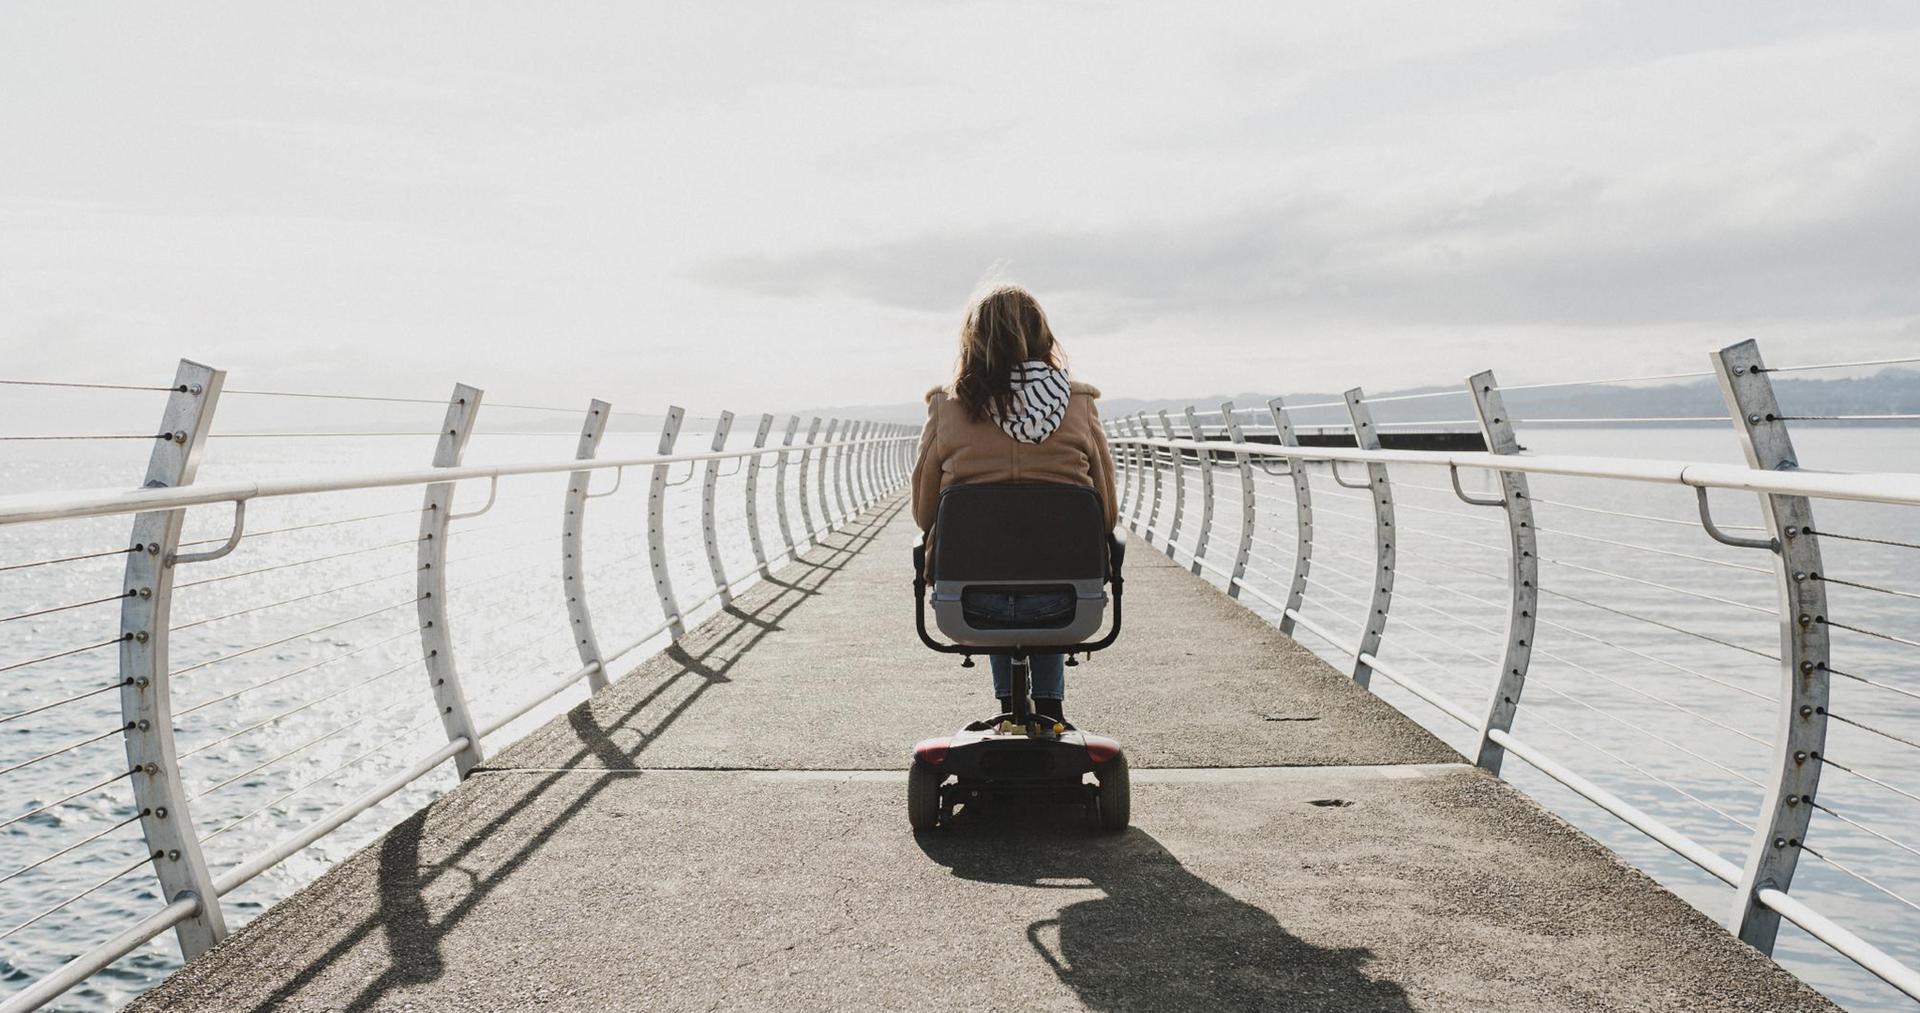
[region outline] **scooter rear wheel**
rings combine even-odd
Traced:
[[[1100,828],[1108,833],[1126,830],[1130,821],[1130,778],[1125,755],[1116,755],[1109,760],[1095,767],[1095,776],[1099,783],[1099,792],[1097,798],[1097,817]]]
[[[945,778],[944,774],[916,761],[910,767],[907,790],[907,806],[910,825],[914,831],[925,831],[934,829],[938,824],[941,809],[940,786]]]

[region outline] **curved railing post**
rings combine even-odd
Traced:
[[[224,917],[191,817],[174,739],[168,650],[175,556],[184,520],[184,508],[140,513],[134,517],[125,579],[120,638],[121,711],[133,793],[150,858],[167,905],[188,897],[198,900],[197,911],[175,928],[183,957],[191,960],[228,934]],[[224,382],[225,372],[183,359],[179,364],[142,486],[149,488],[176,487],[192,483]]]
[[[1475,764],[1496,776],[1500,772],[1506,749],[1493,740],[1490,733],[1510,731],[1522,696],[1536,630],[1539,589],[1538,580],[1537,539],[1527,477],[1520,472],[1496,472],[1502,491],[1502,502],[1510,534],[1509,587],[1510,604],[1502,662],[1479,734]],[[1498,455],[1518,455],[1519,445],[1494,374],[1487,370],[1468,379],[1467,386],[1489,453]]]
[[[852,426],[851,421],[835,419],[829,427],[823,457],[822,480],[827,480],[830,460],[831,482],[834,506],[834,518],[829,529],[837,529],[845,524],[850,515],[843,489],[846,478],[847,447],[834,447],[836,434],[840,442],[844,443]],[[822,497],[824,511],[826,495],[823,488]]]
[[[1256,522],[1256,491],[1253,483],[1251,457],[1244,453],[1235,453],[1235,457],[1241,493],[1241,518],[1239,535],[1226,593],[1237,599],[1249,563]],[[1235,414],[1234,404],[1229,400],[1221,405],[1227,438],[1235,444],[1244,443],[1244,432]]]
[[[1183,520],[1185,499],[1184,452],[1177,448],[1168,448],[1172,478],[1173,508],[1166,539],[1165,551],[1170,559],[1175,558],[1175,551]],[[1162,409],[1157,412],[1163,435],[1168,440],[1177,439],[1167,410]]]
[[[1149,545],[1153,544],[1162,505],[1164,482],[1160,448],[1143,445],[1151,468],[1152,488],[1143,535]],[[1143,438],[1152,438],[1154,434],[1144,411],[1136,414],[1136,422]]]
[[[818,529],[814,521],[810,507],[808,482],[810,461],[813,455],[813,446],[821,428],[822,420],[817,416],[810,420],[805,440],[805,448],[800,452],[797,479],[799,505],[808,543],[818,543]],[[825,507],[823,502],[822,509],[823,515]]]
[[[838,525],[831,507],[828,492],[830,476],[836,480],[832,483],[836,500],[838,493],[837,476],[831,476],[833,470],[829,462],[833,452],[832,444],[838,430],[839,420],[829,418],[820,440],[817,488],[823,533],[831,533]]]
[[[673,590],[665,543],[664,499],[670,464],[660,463],[653,466],[650,482],[648,508],[648,546],[650,565],[663,620],[667,623],[672,639],[677,641],[686,633],[686,628]],[[672,453],[684,417],[684,408],[670,405],[663,421],[658,446],[658,455],[665,456]]]
[[[1307,470],[1299,459],[1289,459],[1287,463],[1288,472],[1293,484],[1296,509],[1296,537],[1295,558],[1285,605],[1279,625],[1281,632],[1291,637],[1295,627],[1295,618],[1301,611],[1311,567],[1313,536],[1313,518],[1311,493]],[[1281,398],[1275,397],[1267,402],[1276,431],[1276,437],[1280,446],[1298,448],[1299,442]]]
[[[1368,614],[1365,619],[1353,670],[1353,681],[1364,687],[1369,685],[1372,669],[1369,659],[1377,656],[1391,602],[1395,565],[1393,501],[1385,464],[1367,462],[1368,485],[1375,512],[1376,564]],[[1357,446],[1363,450],[1380,450],[1380,439],[1360,388],[1352,388],[1343,395],[1353,427]]]
[[[1209,543],[1214,513],[1215,494],[1213,470],[1215,457],[1211,451],[1196,450],[1196,458],[1202,481],[1202,511],[1191,570],[1196,576],[1202,573],[1202,562]],[[1185,422],[1191,439],[1198,443],[1205,443],[1205,435],[1193,407],[1189,405],[1184,408]]]
[[[1135,442],[1130,448],[1133,457],[1132,466],[1138,476],[1133,500],[1128,517],[1128,528],[1136,533],[1143,533],[1143,519],[1148,508],[1150,472],[1148,466],[1149,448]],[[1140,420],[1134,416],[1125,416],[1120,421],[1127,436],[1137,439],[1150,435],[1141,428]]]
[[[1126,447],[1114,445],[1114,440],[1120,436],[1118,425],[1114,420],[1102,419],[1100,423],[1103,435],[1108,439],[1110,446],[1113,450],[1116,472],[1115,508],[1117,517],[1124,520],[1129,502],[1130,487],[1132,475]]]
[[[719,544],[716,498],[720,459],[710,459],[706,463],[702,489],[702,517],[703,541],[720,606],[724,609],[732,600]],[[710,448],[716,452],[724,451],[734,416],[732,412],[722,410],[717,421]]]
[[[859,442],[865,428],[865,423],[855,420],[849,422],[843,439],[850,443],[845,450],[844,480],[847,487],[848,517],[856,516],[864,507],[864,495],[862,481],[862,452],[865,446]]]
[[[1133,514],[1138,508],[1141,473],[1137,459],[1139,446],[1131,444],[1123,444],[1117,456],[1124,471],[1125,482],[1116,514],[1127,522],[1129,528],[1133,527]],[[1125,438],[1132,435],[1130,427],[1124,417],[1106,422],[1112,436]]]
[[[775,455],[776,517],[786,556],[792,556],[797,552],[788,512],[788,488],[787,475],[789,452],[784,449]],[[793,445],[799,421],[798,416],[790,416],[789,421],[783,432],[781,447],[786,448]]]
[[[1756,895],[1762,888],[1788,892],[1807,833],[1820,778],[1828,721],[1830,643],[1821,553],[1807,496],[1761,495],[1762,515],[1776,547],[1776,578],[1781,614],[1782,687],[1774,755],[1766,795],[1728,922],[1729,929],[1764,954],[1772,952],[1781,916],[1758,902]],[[1799,462],[1756,343],[1749,339],[1714,354],[1712,362],[1750,467],[1770,471],[1797,470]]]
[[[583,666],[592,666],[587,674],[590,690],[595,693],[607,687],[609,679],[591,620],[585,578],[585,548],[584,519],[594,472],[583,470],[570,473],[563,522],[563,575],[564,593],[576,647]],[[576,450],[576,460],[593,460],[604,436],[611,409],[610,403],[596,399],[590,401]]]
[[[745,482],[745,518],[749,536],[749,540],[756,567],[763,577],[770,576],[770,567],[763,543],[757,506],[758,479],[762,464],[762,455],[757,453],[748,459]],[[756,428],[752,446],[757,451],[765,446],[775,417],[770,414],[763,414]]]
[[[872,504],[876,497],[877,483],[874,469],[876,460],[875,449],[877,445],[871,441],[876,438],[877,424],[869,422],[863,424],[861,428],[862,444],[859,449],[861,491],[860,500],[860,511],[864,513]]]
[[[459,776],[464,779],[484,758],[481,739],[469,709],[456,664],[449,616],[447,563],[450,521],[456,482],[439,482],[425,487],[418,546],[417,607],[424,664],[449,743],[463,738],[468,744],[453,756]],[[459,467],[466,445],[471,436],[483,394],[479,388],[456,383],[440,432],[433,467]]]

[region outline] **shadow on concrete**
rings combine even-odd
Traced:
[[[969,816],[961,812],[953,825],[917,836],[922,851],[959,877],[982,882],[1052,890],[1100,891],[1101,896],[1066,904],[1055,917],[1034,921],[1026,930],[1036,960],[1046,963],[1089,1009],[1110,1011],[1223,1010],[1411,1011],[1413,1007],[1399,984],[1370,977],[1361,970],[1372,958],[1371,950],[1319,947],[1290,934],[1270,912],[1241,901],[1189,871],[1154,837],[1136,827],[1116,836],[1099,833],[1074,810],[1001,807]]]
[[[394,990],[436,981],[445,971],[441,940],[483,900],[531,859],[556,831],[591,806],[609,780],[605,777],[539,826],[514,828],[524,839],[511,854],[484,862],[486,872],[477,875],[464,866],[498,833],[517,822],[532,802],[569,773],[563,769],[534,780],[497,814],[443,854],[427,855],[429,806],[390,829],[378,845],[379,910],[375,916],[343,929],[330,946],[251,1009],[265,1013],[296,1001],[302,991],[329,968],[347,958],[371,933],[379,932],[386,941],[387,966],[339,1009],[358,1012],[388,1007]],[[664,651],[678,669],[611,722],[602,725],[589,705],[576,706],[566,717],[582,748],[562,767],[570,768],[592,755],[609,769],[608,778],[625,768],[713,686],[727,682],[726,670],[845,565],[845,560],[870,544],[903,506],[897,500],[853,521],[846,530],[821,536],[813,551],[824,555],[813,560],[802,559],[781,571],[781,579],[767,582],[774,592],[745,609],[737,601],[701,625],[703,630],[730,621],[734,625],[703,641],[697,655],[676,643]],[[608,734],[629,724],[649,703],[685,676],[701,679],[700,686],[643,735],[637,747],[623,748]],[[427,892],[448,872],[472,880],[452,907],[428,904]]]

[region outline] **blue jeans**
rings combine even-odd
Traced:
[[[1064,700],[1064,654],[1035,654],[1030,656],[1031,696],[1037,699]],[[995,697],[1011,697],[1011,660],[1005,656],[993,655],[990,659]]]

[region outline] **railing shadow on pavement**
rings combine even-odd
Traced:
[[[851,521],[847,529],[826,536],[813,552],[782,571],[782,579],[765,582],[771,593],[763,600],[745,607],[737,601],[707,621],[698,647],[690,653],[680,640],[663,652],[680,666],[608,724],[600,723],[591,700],[569,710],[566,719],[581,748],[500,806],[498,813],[430,865],[421,860],[434,809],[423,809],[391,829],[378,844],[378,908],[251,1009],[263,1013],[293,1001],[322,974],[356,951],[372,932],[384,934],[389,964],[340,1009],[352,1012],[383,1008],[393,990],[435,981],[445,972],[440,942],[482,901],[537,854],[559,829],[590,807],[612,779],[633,771],[636,759],[715,684],[727,682],[725,671],[843,568],[845,560],[868,546],[902,508],[897,501]],[[514,826],[537,799],[592,760],[606,768],[603,776],[539,826],[515,828],[526,840],[471,881],[463,898],[437,913],[426,896],[445,873],[463,869],[463,862],[499,834]],[[632,747],[622,747],[611,735],[639,716],[658,696],[687,675],[698,675],[703,682]],[[742,633],[750,634],[716,664],[708,663]],[[499,769],[482,767],[478,773],[499,775]]]

